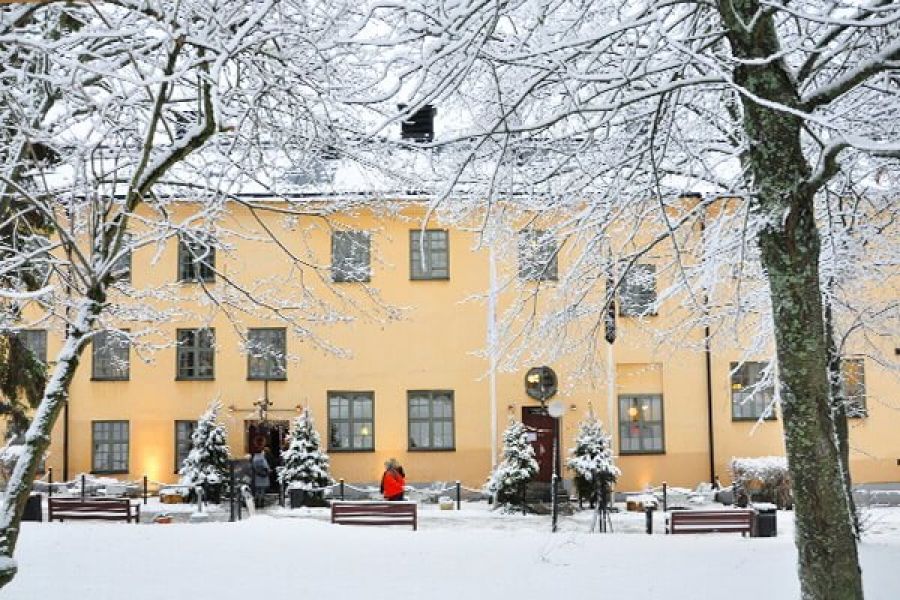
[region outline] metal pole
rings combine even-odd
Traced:
[[[461,510],[461,483],[458,479],[455,484],[456,488],[456,495],[457,511]]]
[[[343,478],[342,477],[339,481],[340,487],[340,497],[341,501],[345,500],[345,483]]]
[[[85,474],[81,474],[81,501],[84,502],[85,498],[86,482],[86,478]]]
[[[652,505],[648,504],[645,508],[646,526],[646,534],[653,534],[653,519],[652,515],[653,511]]]
[[[236,501],[237,491],[234,461],[230,461],[229,473],[230,479],[230,509],[229,522],[234,522],[236,518],[235,499]]]
[[[145,506],[148,502],[148,476],[146,475],[144,476],[143,477],[143,503]]]
[[[53,493],[53,468],[48,466],[48,497],[52,497]]]
[[[663,495],[662,504],[663,512],[667,512],[667,482],[663,480],[662,485]]]
[[[552,496],[551,500],[552,514],[552,532],[556,532],[558,527],[558,487],[559,483],[558,479],[557,462],[559,428],[558,424],[559,422],[558,418],[554,418],[553,439],[553,470],[551,484],[551,492]]]

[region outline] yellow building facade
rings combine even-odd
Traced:
[[[496,257],[478,242],[478,232],[430,223],[426,229],[440,231],[421,243],[423,210],[413,203],[379,216],[365,210],[287,218],[276,210],[253,211],[235,203],[227,208],[216,231],[221,243],[209,282],[181,281],[178,238],[134,250],[130,283],[134,290],[167,290],[147,300],[132,292],[112,299],[125,305],[144,302],[171,315],[152,326],[141,320],[107,319],[107,324],[141,334],[127,352],[127,375],[114,371],[88,346],[72,386],[69,405],[54,429],[48,461],[56,480],[88,472],[129,479],[173,482],[191,425],[214,398],[220,400],[233,456],[246,457],[260,431],[277,429],[308,406],[331,458],[333,476],[351,482],[375,482],[389,456],[399,459],[412,482],[461,480],[466,486],[481,486],[502,450],[500,437],[508,419],[532,414],[541,404],[525,393],[526,363],[492,373],[492,361],[484,353],[496,315],[509,305],[511,291],[501,291],[492,303],[485,292],[517,271],[516,256]],[[572,357],[549,363],[557,374],[564,413],[560,421],[563,455],[573,445],[579,421],[591,411],[611,430],[622,476],[617,487],[625,491],[662,483],[691,487],[717,473],[725,483],[731,457],[784,454],[780,419],[762,420],[735,408],[735,398],[754,377],[742,383],[731,370],[743,352],[720,343],[704,353],[702,329],[684,334],[696,343],[664,346],[648,339],[647,328],[664,327],[681,308],[673,301],[663,301],[654,317],[618,317],[618,337],[611,349],[601,342],[593,359],[603,366],[612,358],[614,373],[602,366],[596,379],[583,374]],[[867,416],[851,419],[852,470],[856,482],[900,481],[900,416],[896,376],[879,362],[861,354]],[[277,331],[270,339],[283,340],[287,359],[283,376],[254,378],[246,347],[250,330]],[[368,264],[367,273],[350,275],[351,281],[333,281],[335,256],[356,243],[369,246],[348,250],[354,261]],[[200,347],[198,329],[214,331],[214,348],[182,356],[191,343]],[[46,348],[51,361],[60,344],[58,333],[50,329]],[[884,339],[880,351],[892,361],[900,340]],[[291,323],[280,320],[253,304],[277,305]],[[422,278],[423,263],[415,253],[426,247],[432,262]],[[568,255],[560,254],[558,270],[565,272]],[[365,236],[342,235],[346,232],[366,232]],[[265,397],[265,416],[258,404]]]

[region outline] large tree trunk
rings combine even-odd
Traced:
[[[741,62],[732,75],[736,84],[753,95],[742,94],[743,125],[749,147],[745,159],[755,193],[750,202],[755,213],[763,222],[759,239],[762,261],[770,286],[787,457],[795,496],[795,540],[797,547],[802,598],[810,600],[860,600],[863,596],[861,576],[851,516],[831,412],[828,371],[828,357],[819,274],[820,238],[814,216],[815,189],[809,187],[810,169],[801,147],[801,119],[787,110],[800,106],[795,80],[780,59],[781,49],[773,19],[757,0],[720,0],[719,8],[733,53]]]
[[[80,356],[88,342],[94,321],[103,303],[85,298],[74,322],[69,328],[62,348],[57,358],[57,363],[46,386],[43,399],[27,431],[24,450],[18,460],[8,483],[6,494],[0,504],[0,589],[9,583],[17,573],[17,565],[13,557],[23,515],[37,467],[50,443],[50,435],[60,412],[67,401],[69,388],[77,368]]]

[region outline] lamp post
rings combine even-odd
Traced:
[[[556,400],[548,404],[548,413],[554,419],[553,432],[553,468],[551,484],[551,516],[551,528],[552,532],[556,532],[558,527],[558,492],[560,471],[559,448],[559,441],[560,433],[559,420],[565,411],[565,407],[560,400]]]

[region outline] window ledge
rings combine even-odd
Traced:
[[[635,455],[662,455],[666,454],[666,450],[659,450],[637,451],[624,451],[620,450],[619,453],[620,456]]]
[[[327,451],[330,453],[375,453],[375,448],[363,449],[341,448],[331,448],[329,447]]]
[[[777,416],[765,417],[761,419],[758,417],[736,417],[732,416],[732,422],[755,422],[761,420],[768,422],[773,422],[778,420]]]
[[[410,452],[455,452],[456,450],[455,445],[454,447],[438,448],[416,448],[408,447],[407,451]]]
[[[176,376],[175,380],[178,381],[215,381],[215,377],[182,377]]]
[[[97,382],[126,382],[130,381],[130,377],[119,378],[105,377],[96,377],[92,376],[90,380]]]
[[[288,380],[287,376],[281,377],[272,377],[268,378],[262,377],[253,377],[249,376],[245,379],[248,381],[286,381]]]

